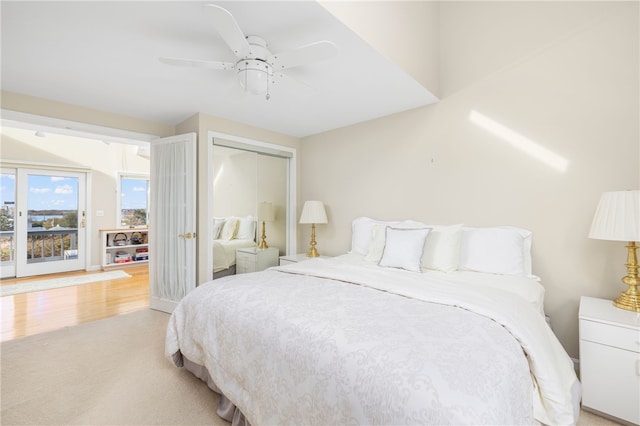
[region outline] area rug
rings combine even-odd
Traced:
[[[0,285],[0,296],[6,296],[29,292],[38,291],[64,287],[91,283],[101,281],[105,281],[131,277],[130,275],[123,271],[119,270],[114,270],[101,273],[90,274],[43,280],[27,281],[22,283],[14,284]]]

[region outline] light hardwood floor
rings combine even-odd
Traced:
[[[0,341],[5,341],[123,314],[147,308],[149,304],[149,282],[148,265],[125,268],[125,270],[131,277],[48,290],[0,297],[0,308],[2,316]],[[2,279],[0,285],[17,284],[34,280],[55,278],[103,272],[77,272],[16,279]]]

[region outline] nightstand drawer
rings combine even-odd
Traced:
[[[636,352],[640,352],[640,335],[637,330],[630,329],[603,323],[586,320],[580,320],[580,340],[588,341],[626,350]]]
[[[278,265],[279,249],[275,248],[260,249],[252,247],[250,248],[240,249],[236,250],[236,273],[238,274],[262,271],[267,268]]]
[[[236,254],[236,261],[242,263],[251,264],[255,265],[257,262],[257,256],[253,254],[241,251],[237,251]]]
[[[257,256],[246,252],[236,251],[236,273],[244,273],[255,272],[257,269]]]
[[[637,406],[640,396],[640,354],[630,351],[626,351],[604,345],[582,340],[580,344],[581,380],[583,387],[582,403],[583,407],[596,410],[636,424],[640,424],[640,411]]]

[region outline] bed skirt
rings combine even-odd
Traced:
[[[215,279],[230,275],[235,275],[236,271],[236,265],[234,264],[229,267],[229,268],[218,271],[213,273],[213,279]]]
[[[205,366],[202,366],[191,361],[190,361],[179,352],[173,355],[173,358],[175,365],[180,366],[181,365],[206,384],[212,390],[219,395],[219,402],[216,412],[218,416],[230,422],[232,426],[251,426],[251,425],[244,415],[220,390],[211,377]]]

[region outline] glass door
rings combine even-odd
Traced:
[[[63,272],[84,269],[85,265],[86,197],[86,174],[76,172],[27,169],[18,169],[17,184],[16,270],[17,277]]]
[[[16,169],[0,169],[0,269],[0,278],[13,277],[16,275],[15,253],[15,246],[16,242],[15,233],[15,224],[16,176]]]

